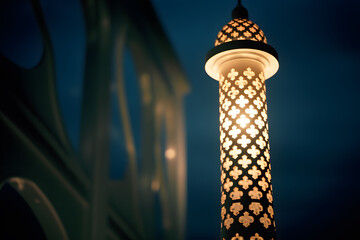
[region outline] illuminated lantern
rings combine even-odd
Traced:
[[[233,18],[219,33],[215,43],[215,47],[207,53],[205,69],[208,75],[219,81],[219,91],[221,170],[221,239],[240,240],[266,240],[275,239],[275,229],[270,166],[269,143],[265,81],[276,73],[279,67],[276,51],[269,45],[263,32],[256,24],[248,20],[247,12],[240,2],[233,12]]]

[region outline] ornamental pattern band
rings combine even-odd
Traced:
[[[222,185],[221,190],[221,239],[242,240],[266,240],[275,239],[275,230],[272,189],[271,180],[269,147],[265,80],[264,73],[252,66],[238,67],[224,71],[220,76],[219,86],[220,102],[220,119],[221,181]]]

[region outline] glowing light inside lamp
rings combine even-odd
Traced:
[[[254,240],[275,239],[275,228],[271,179],[271,168],[270,161],[265,80],[275,74],[279,67],[276,51],[268,45],[264,34],[257,25],[246,19],[232,19],[219,33],[213,49],[208,54],[205,69],[210,76],[219,81],[220,142],[221,180],[221,240]]]
[[[223,28],[218,34],[218,36],[215,42],[215,46],[217,46],[223,43],[236,40],[246,40],[259,41],[264,43],[268,43],[267,42],[266,38],[262,30],[256,24],[249,20],[245,19],[233,19],[233,20],[223,27]]]
[[[261,65],[253,61],[240,61],[238,64],[225,67],[220,70],[219,92],[220,100],[219,106],[220,116],[221,181],[222,185],[221,211],[222,225],[229,233],[232,228],[236,229],[232,236],[246,236],[246,228],[259,229],[264,231],[254,233],[254,237],[256,233],[260,237],[265,237],[258,234],[267,230],[274,231],[275,226],[272,202],[271,170],[269,150],[266,96],[265,77]],[[228,236],[227,233],[222,236]]]

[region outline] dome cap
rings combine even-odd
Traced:
[[[215,46],[217,46],[226,42],[228,42],[238,40],[248,40],[261,42],[266,44],[267,40],[262,30],[260,29],[258,25],[249,20],[245,19],[241,19],[237,18],[239,19],[234,19],[232,20],[222,28],[222,30],[218,32],[217,38],[215,42]]]

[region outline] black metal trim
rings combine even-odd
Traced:
[[[269,45],[261,42],[249,40],[233,40],[235,41],[226,42],[215,47],[209,50],[206,56],[205,61],[206,62],[212,57],[217,54],[226,51],[236,49],[255,49],[263,51],[268,53],[272,55],[278,60],[278,55],[275,49]]]
[[[238,4],[237,5],[232,11],[232,19],[238,18],[239,19],[246,19],[250,18],[248,16],[248,12],[246,8],[242,5],[241,0],[238,0]]]

